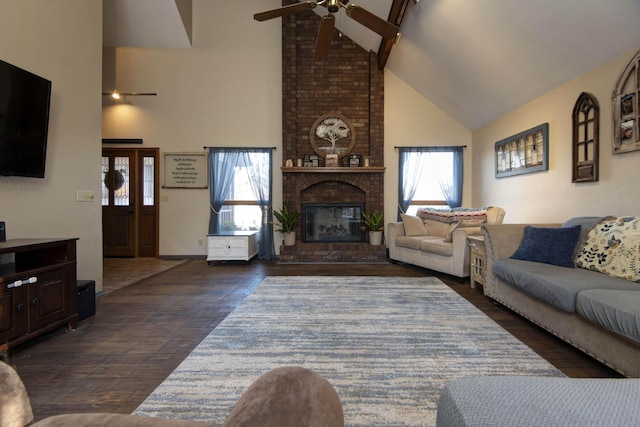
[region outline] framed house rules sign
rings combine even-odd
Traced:
[[[207,189],[208,185],[208,164],[207,153],[163,153],[164,167],[163,188]]]

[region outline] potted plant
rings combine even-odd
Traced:
[[[273,210],[273,214],[280,224],[280,228],[275,231],[282,232],[284,236],[284,246],[291,246],[295,245],[296,238],[295,235],[295,230],[300,214],[300,212],[294,209],[289,209],[286,204],[279,210]],[[273,221],[272,224],[276,224]]]
[[[361,228],[361,229],[369,232],[369,240],[371,245],[380,245],[382,242],[382,236],[384,228],[384,219],[383,214],[379,214],[376,210],[373,213],[369,214],[362,212],[362,216],[361,223],[365,224]]]

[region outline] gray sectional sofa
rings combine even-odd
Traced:
[[[640,230],[630,230],[626,239],[619,234],[616,238],[609,237],[604,249],[599,249],[589,241],[594,232],[602,229],[606,232],[615,222],[601,223],[602,218],[592,217],[572,218],[564,224],[537,225],[535,229],[544,229],[581,227],[578,239],[569,257],[573,259],[590,260],[591,264],[586,268],[552,265],[559,255],[555,255],[543,262],[510,258],[520,249],[527,230],[526,224],[486,224],[481,228],[485,239],[486,261],[486,283],[483,293],[628,377],[640,377],[640,283],[614,276],[626,269],[633,270],[638,274],[639,265],[632,263],[630,268],[615,264],[610,275],[591,270],[620,255],[639,258],[637,244],[630,249]],[[554,251],[555,241],[534,249],[531,253],[546,257]],[[629,221],[620,225],[620,229],[639,226],[640,220],[627,217]]]
[[[539,224],[532,227],[525,224],[486,224],[482,226],[487,260],[485,294],[628,377],[640,377],[640,219],[633,217],[609,218],[581,217],[571,219],[563,224]],[[588,379],[524,376],[484,376],[461,378],[448,382],[440,393],[437,412],[437,427],[506,426],[640,426],[640,378],[610,378]]]

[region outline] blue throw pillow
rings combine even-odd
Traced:
[[[572,227],[554,228],[544,228],[528,226],[525,227],[523,240],[516,252],[509,258],[537,262],[573,268],[574,266],[573,253],[580,234],[581,228],[580,224]]]

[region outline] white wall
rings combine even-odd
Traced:
[[[473,200],[475,204],[502,206],[506,211],[505,222],[561,222],[572,216],[585,215],[637,215],[640,211],[640,200],[637,188],[640,177],[640,152],[612,154],[612,117],[611,98],[617,78],[638,49],[634,49],[568,82],[473,133],[474,162],[473,167]],[[498,179],[494,178],[494,142],[546,122],[549,122],[549,171]],[[572,111],[577,98],[583,92],[589,92],[598,99],[600,107],[600,174],[598,183],[572,183]]]
[[[102,289],[102,242],[100,194],[100,147],[102,4],[101,0],[57,0],[53,2],[37,0],[0,0],[0,59],[30,71],[52,81],[52,93],[45,179],[11,177],[0,177],[0,219],[7,222],[7,238],[78,237],[78,278],[96,280],[97,290]],[[76,202],[76,190],[91,190],[97,198],[92,202]]]
[[[472,156],[471,131],[449,116],[391,72],[386,69],[385,74],[385,157],[385,213],[386,223],[396,221],[398,201],[398,169],[399,155],[394,146],[466,146],[463,159],[464,167],[463,198],[462,206],[471,206],[472,197],[471,188],[471,172]]]
[[[281,187],[282,141],[281,25],[279,19],[261,23],[252,19],[255,11],[279,7],[279,2],[252,1],[220,2],[199,1],[193,3],[193,49],[147,49],[121,48],[105,50],[105,76],[115,73],[115,84],[120,91],[159,93],[154,97],[130,97],[127,103],[113,103],[107,99],[104,104],[102,137],[107,138],[143,138],[145,147],[159,147],[161,154],[165,152],[202,152],[204,146],[229,146],[278,147],[274,154],[274,206],[282,205]],[[161,189],[159,252],[160,256],[190,256],[206,254],[206,238],[209,214],[209,194],[207,189]],[[114,78],[106,78],[104,91],[111,91]]]
[[[282,149],[281,21],[277,19],[260,23],[253,20],[253,12],[279,7],[279,2],[252,1],[232,3],[194,2],[194,48],[185,50],[120,48],[105,50],[105,91],[113,90],[113,70],[117,88],[122,91],[157,92],[157,97],[132,97],[126,105],[105,101],[103,112],[103,138],[144,138],[144,146],[160,147],[161,152],[184,151],[201,151],[203,146],[277,146],[274,161],[274,206],[282,205]],[[385,216],[387,222],[396,219],[398,153],[393,146],[424,145],[466,145],[463,205],[471,205],[471,132],[391,73],[385,71]],[[200,244],[208,229],[208,190],[161,189],[160,218],[160,256],[181,256],[204,255],[207,247]]]

